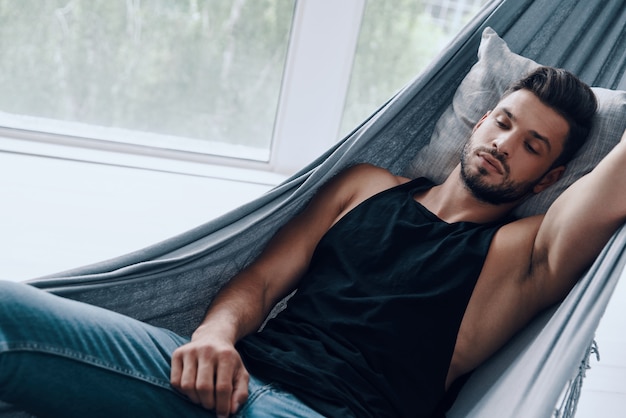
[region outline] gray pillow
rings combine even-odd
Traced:
[[[411,177],[425,176],[438,183],[442,182],[457,164],[465,140],[470,136],[473,126],[485,113],[496,105],[501,95],[511,83],[519,79],[540,65],[534,61],[511,52],[506,43],[490,28],[485,28],[478,53],[478,62],[473,66],[456,91],[452,103],[444,112],[437,123],[429,144],[423,148],[409,166],[406,176]],[[594,87],[593,90],[598,100],[598,112],[594,117],[593,126],[589,139],[577,155],[568,165],[564,176],[556,183],[541,193],[531,197],[516,209],[515,215],[522,217],[545,212],[558,195],[577,179],[591,170],[620,139],[626,127],[626,92]]]

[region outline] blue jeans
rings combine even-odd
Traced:
[[[40,417],[101,417],[105,418],[142,417],[215,417],[214,413],[192,403],[170,386],[169,380],[171,353],[189,340],[174,333],[101,308],[55,296],[25,284],[0,281],[0,400],[15,405]],[[270,384],[266,384],[251,376],[248,400],[234,417],[323,417],[289,394]]]

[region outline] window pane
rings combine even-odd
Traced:
[[[366,118],[425,67],[441,49],[471,18],[487,0],[460,0],[456,1],[428,0],[396,0],[392,2],[381,0],[367,0],[358,42],[352,75],[342,121],[341,136],[345,135]]]
[[[293,14],[295,0],[72,0],[0,0],[0,111],[5,112],[0,123],[11,124],[20,119],[6,113],[116,128],[109,139],[206,152],[230,154],[230,148],[253,150],[247,157],[264,159],[268,157]],[[54,122],[62,130],[75,124]]]

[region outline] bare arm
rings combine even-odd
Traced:
[[[366,198],[399,182],[398,178],[384,170],[368,165],[359,165],[345,171],[322,188],[304,211],[287,223],[271,240],[259,258],[232,279],[220,292],[211,305],[203,322],[194,333],[191,342],[175,351],[172,360],[171,384],[193,401],[209,409],[215,409],[218,416],[225,416],[236,411],[247,397],[248,374],[234,345],[242,337],[257,330],[276,302],[295,289],[302,275],[306,271],[315,248],[320,239],[338,219]]]
[[[535,216],[519,220],[503,226],[494,237],[482,271],[467,308],[459,333],[449,376],[449,382],[481,364],[532,318],[539,311],[563,299],[597,256],[616,229],[626,220],[626,132],[620,144],[590,173],[576,182],[559,197],[544,216]]]
[[[548,305],[564,297],[587,267],[592,263],[611,236],[626,219],[626,131],[620,143],[604,158],[592,172],[578,180],[559,197],[548,211],[540,226],[535,242],[531,264],[531,271],[539,287],[537,293],[545,298],[543,304]]]

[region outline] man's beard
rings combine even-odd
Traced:
[[[505,204],[520,201],[532,193],[533,188],[540,182],[541,177],[534,181],[523,183],[516,183],[509,178],[510,173],[508,164],[506,162],[506,157],[493,148],[483,147],[479,147],[475,149],[471,149],[471,140],[465,144],[461,157],[461,177],[467,189],[472,193],[474,197],[483,202],[495,205]],[[504,176],[503,181],[499,184],[489,184],[484,181],[484,177],[489,173],[484,167],[478,167],[478,172],[473,174],[468,172],[467,161],[471,154],[475,154],[477,152],[481,152],[488,153],[502,164],[504,172]]]

